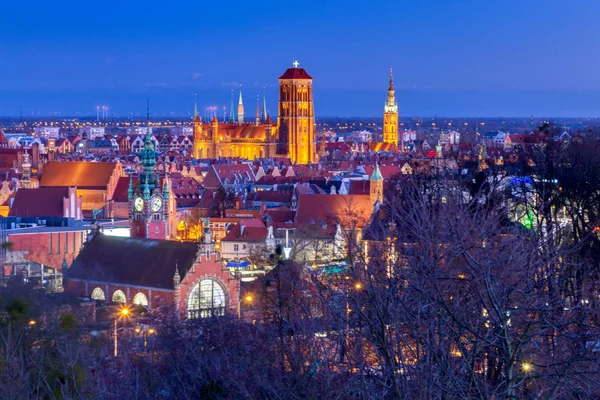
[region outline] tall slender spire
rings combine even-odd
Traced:
[[[260,123],[260,97],[261,96],[257,95],[256,100],[256,111],[255,120],[255,124],[257,127]]]
[[[395,92],[393,79],[392,68],[390,68],[389,88],[388,89],[388,100],[386,105],[389,109],[393,109],[397,110],[397,108],[395,98]]]
[[[139,179],[140,183],[144,182],[146,187],[149,189],[153,189],[157,179],[154,170],[156,163],[156,155],[154,143],[151,134],[149,121],[150,117],[149,106],[149,99],[147,99],[147,110],[146,133],[144,143],[144,147],[141,153],[141,164],[143,167],[143,171],[140,175]]]
[[[231,99],[230,112],[229,121],[230,123],[234,123],[235,122],[235,118],[234,101],[234,92],[232,88],[231,93]]]
[[[195,93],[194,96],[194,109],[193,120],[195,120],[198,115],[197,110],[197,93]]]
[[[263,87],[263,107],[262,118],[262,122],[265,123],[267,118],[267,114],[266,97],[266,87]]]
[[[241,125],[244,123],[244,109],[242,97],[242,91],[240,88],[239,99],[237,108],[238,120],[238,124]]]
[[[146,137],[149,138],[150,138],[150,128],[149,121],[150,117],[149,106],[149,98],[147,98],[147,117],[146,126],[147,128],[146,133]]]

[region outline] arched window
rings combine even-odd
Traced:
[[[102,300],[102,301],[106,300],[106,298],[104,292],[101,288],[97,287],[94,289],[93,290],[91,296],[92,299],[97,300]]]
[[[135,305],[139,305],[147,307],[148,305],[148,300],[146,296],[143,293],[139,292],[134,296],[133,300],[133,304]]]
[[[112,300],[113,302],[118,303],[126,303],[126,297],[123,291],[119,290],[117,290],[113,293]]]
[[[188,318],[204,318],[214,316],[221,316],[225,314],[226,303],[225,290],[221,283],[213,279],[203,279],[193,287],[188,297],[187,308]]]

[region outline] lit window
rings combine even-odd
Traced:
[[[224,315],[226,306],[225,292],[223,286],[215,280],[211,279],[202,280],[194,286],[189,295],[187,304],[188,318],[204,318],[214,316],[220,316]]]
[[[97,300],[102,300],[102,301],[106,300],[104,292],[101,288],[97,287],[92,291],[91,297],[92,299]]]
[[[117,290],[113,293],[112,300],[113,302],[118,303],[126,303],[126,297],[123,291],[119,290]]]
[[[135,305],[148,306],[148,300],[146,296],[143,293],[139,292],[134,296],[133,300],[133,304]]]
[[[239,245],[238,244],[234,244],[234,251],[237,251],[235,252],[239,251]]]

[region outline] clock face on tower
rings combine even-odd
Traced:
[[[140,212],[143,210],[144,202],[143,204],[143,199],[140,197],[136,197],[134,201],[134,207],[136,211]]]
[[[151,208],[153,212],[155,212],[159,211],[161,209],[162,205],[162,199],[159,197],[155,197],[152,199]]]

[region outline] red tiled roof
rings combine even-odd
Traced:
[[[17,191],[15,198],[8,216],[19,217],[64,217],[63,203],[63,199],[68,196],[68,187],[45,187],[47,188],[28,189],[22,188]]]
[[[18,153],[21,151],[17,149],[13,149],[3,148],[1,149],[0,150],[0,167],[5,167],[14,168],[16,163],[18,159]]]
[[[399,166],[391,165],[380,165],[379,168],[381,174],[385,180],[391,179],[392,178],[400,174],[401,174],[401,169]],[[370,177],[374,171],[374,167],[372,166],[365,166],[364,169],[366,174]]]
[[[292,210],[284,209],[268,209],[264,211],[264,215],[269,215],[272,219],[272,223],[285,223],[289,221],[293,221],[295,218],[296,212]]]
[[[326,149],[329,153],[335,150],[340,150],[342,153],[346,153],[350,151],[350,147],[348,144],[341,142],[335,142],[331,143],[327,143],[326,145]]]
[[[370,143],[369,146],[371,151],[374,152],[384,151],[397,152],[398,148],[397,144],[381,142],[376,142],[378,143]]]
[[[288,68],[284,73],[279,79],[314,79],[302,68]]]
[[[258,219],[251,219],[249,220],[243,220],[234,226],[221,241],[245,241],[260,242],[265,240],[267,236],[267,229],[262,221]]]
[[[249,200],[253,201],[262,202],[262,201],[267,202],[275,202],[288,203],[291,201],[292,193],[294,193],[290,190],[284,191],[280,190],[276,191],[274,190],[272,191],[260,191],[253,193]]]
[[[217,176],[222,183],[227,179],[229,183],[233,183],[236,178],[248,179],[250,182],[254,182],[255,177],[250,165],[244,164],[217,164],[212,166]]]
[[[76,186],[79,188],[106,188],[113,173],[118,163],[110,162],[94,162],[74,161],[72,162],[50,162],[46,164],[40,181],[40,186],[44,187],[61,186]]]
[[[196,206],[196,207],[206,209],[210,209],[212,205],[215,200],[214,197],[214,193],[217,191],[208,189],[206,190],[205,190],[203,195],[200,201]]]
[[[129,202],[128,195],[128,191],[130,178],[126,176],[124,177],[120,177],[117,183],[113,196],[113,200],[116,202]],[[134,187],[136,187],[138,179],[137,177],[133,177],[133,183]]]
[[[349,193],[347,194],[354,195],[370,195],[370,180],[350,180],[349,183]]]
[[[176,201],[177,207],[194,207],[199,203],[201,199],[201,195],[198,189],[194,188],[171,188],[173,193]]]
[[[320,194],[301,194],[298,199],[297,213],[295,222],[302,223],[314,223],[334,221],[339,220],[341,224],[347,228],[358,227],[364,227],[368,221],[372,212],[373,206],[368,195],[342,195]]]

